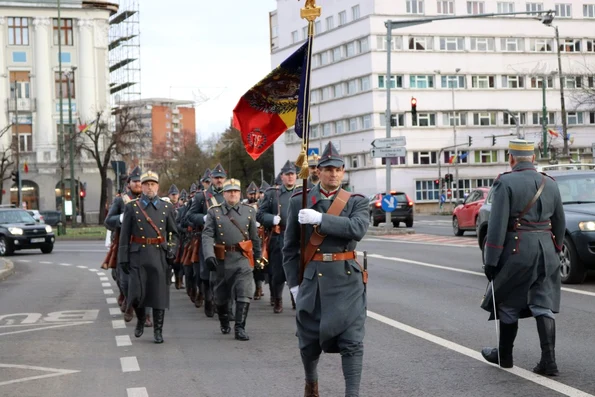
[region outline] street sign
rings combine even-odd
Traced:
[[[386,212],[390,212],[394,211],[397,207],[398,201],[396,197],[391,195],[384,195],[381,202],[382,209]]]
[[[399,157],[406,157],[406,147],[391,147],[389,148],[375,148],[371,149],[371,154],[373,158]]]
[[[404,136],[400,136],[396,137],[377,139],[371,142],[372,146],[372,147],[377,148],[394,147],[398,147],[405,146],[406,144],[406,137]]]
[[[308,151],[308,156],[317,155],[319,155],[319,148],[309,148]]]

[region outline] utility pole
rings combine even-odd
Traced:
[[[564,88],[565,78],[562,73],[562,68],[561,55],[559,33],[557,26],[553,26],[555,33],[556,40],[557,46],[557,53],[558,69],[560,85],[561,114],[562,118],[563,148],[563,152],[564,156],[569,156],[568,138],[567,129],[567,117],[565,105]]]
[[[58,72],[60,77],[59,92],[59,138],[58,147],[60,167],[60,188],[61,202],[62,234],[65,234],[66,230],[65,194],[64,171],[65,166],[64,155],[64,131],[63,108],[63,95],[62,72],[62,59],[61,55],[62,45],[61,37],[62,31],[61,22],[61,4],[60,0],[57,0],[58,16]]]
[[[455,101],[455,94],[454,87],[455,85],[453,81],[451,85],[451,90],[453,113],[453,137],[455,152],[455,173],[456,195],[456,199],[459,200],[459,169],[458,165],[459,161],[459,156],[458,152],[457,139],[456,126],[457,122],[455,110],[456,110]],[[455,77],[456,77],[461,68],[455,68]],[[455,195],[455,191],[451,195],[451,202]]]
[[[18,85],[16,80],[12,83],[14,84],[13,89],[14,95],[15,113],[14,115],[15,119],[14,123],[16,140],[15,146],[15,165],[17,173],[17,207],[21,209],[22,203],[22,180],[20,172],[20,152],[19,125],[18,102]]]
[[[72,115],[72,103],[71,80],[74,76],[74,72],[76,69],[76,67],[72,67],[71,72],[66,72],[67,82],[68,105],[69,107],[69,139],[70,145],[69,149],[70,161],[70,180],[71,200],[73,209],[72,222],[72,227],[76,226],[77,220],[77,203],[78,199],[77,194],[77,189],[75,189],[76,181],[74,177],[74,133]]]
[[[385,85],[386,87],[386,98],[387,103],[385,116],[386,120],[386,138],[391,138],[391,83],[392,73],[391,68],[392,36],[392,21],[389,20],[386,25],[387,27],[387,40],[386,44],[387,48],[387,69]],[[391,198],[391,164],[392,162],[390,158],[385,158],[386,186],[386,195]],[[385,228],[388,233],[392,226],[391,217],[392,212],[387,211],[385,214]]]
[[[547,76],[543,74],[542,79],[542,136],[543,142],[542,155],[544,159],[548,157],[547,129],[547,119],[546,96],[546,92]]]

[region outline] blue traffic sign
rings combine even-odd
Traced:
[[[317,155],[319,155],[319,148],[309,148],[308,151],[308,156]]]
[[[384,195],[381,202],[382,209],[386,212],[393,212],[397,207],[398,202],[396,197],[391,195]]]

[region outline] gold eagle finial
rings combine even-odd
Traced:
[[[318,17],[321,15],[321,7],[316,5],[316,0],[306,0],[304,8],[301,9],[301,13],[300,14],[302,19],[305,19],[309,21],[313,21]]]

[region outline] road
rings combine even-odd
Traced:
[[[268,303],[268,295],[251,305],[247,326],[251,341],[243,343],[219,332],[217,320],[205,317],[201,310],[194,308],[184,292],[171,289],[172,307],[166,314],[163,345],[153,345],[151,328],[139,340],[133,337],[134,321],[125,325],[115,302],[118,290],[110,276],[97,267],[106,251],[100,242],[58,243],[53,254],[24,253],[13,256],[17,273],[0,284],[0,396],[15,397],[58,396],[112,397],[212,396],[271,397],[303,395],[303,377],[295,333],[295,319],[286,295],[284,313],[275,315]],[[557,358],[562,375],[555,378],[535,377],[530,370],[539,359],[540,350],[534,319],[522,320],[514,350],[515,366],[512,370],[503,370],[484,362],[479,353],[481,347],[496,344],[494,324],[478,306],[487,286],[481,270],[480,253],[473,237],[455,237],[445,232],[451,229],[439,222],[445,218],[434,217],[435,223],[419,222],[418,233],[428,236],[425,241],[399,240],[400,236],[366,238],[358,247],[369,253],[368,318],[366,332],[362,396],[574,396],[595,396],[595,337],[592,331],[595,321],[595,280],[590,278],[581,286],[565,286],[562,295],[562,311],[558,317]],[[343,396],[343,384],[339,356],[323,354],[319,367],[321,396]]]

